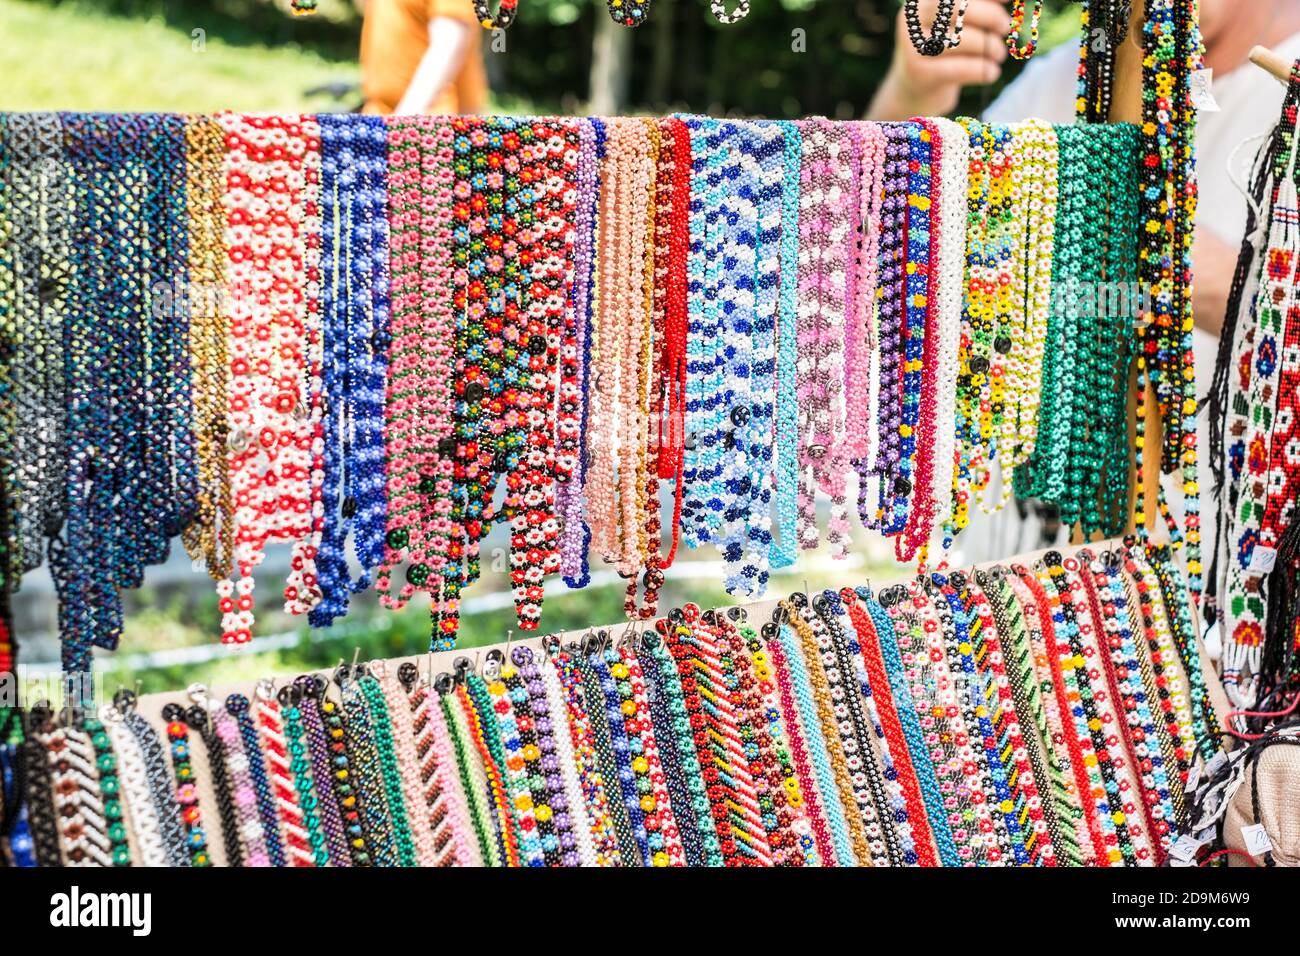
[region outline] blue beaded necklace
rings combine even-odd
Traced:
[[[802,148],[802,135],[796,123],[784,121],[779,124],[783,133],[781,213],[780,282],[776,332],[777,348],[774,481],[777,536],[771,555],[771,565],[776,568],[788,567],[797,561],[798,477],[797,326],[800,183]]]
[[[389,305],[386,269],[387,253],[386,127],[379,118],[324,114],[318,117],[321,134],[322,291],[324,363],[321,372],[324,482],[322,492],[324,519],[317,561],[317,580],[322,602],[308,615],[313,626],[326,626],[347,610],[349,594],[369,586],[370,574],[382,561],[386,506],[384,482],[383,414],[387,366]],[[350,580],[345,544],[350,533],[363,574],[355,583]]]

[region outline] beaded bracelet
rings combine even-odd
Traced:
[[[105,833],[110,845],[110,857],[113,866],[122,867],[131,866],[132,860],[122,797],[122,785],[113,741],[104,724],[97,719],[88,716],[81,722],[81,729],[88,737],[94,753],[94,765],[97,772],[98,793],[103,810]]]
[[[909,728],[904,728],[904,721],[894,703],[895,689],[889,682],[875,622],[863,608],[853,590],[845,587],[838,596],[853,632],[849,647],[863,694],[873,715],[873,725],[881,742],[882,757],[889,755],[883,774],[891,791],[891,803],[902,805],[905,821],[912,834],[909,865],[937,866],[934,841],[927,815],[928,809],[922,788],[928,786],[937,812],[939,795],[932,771],[925,784],[914,768],[908,734],[910,727],[913,741],[922,749],[914,712],[907,715]]]
[[[398,818],[389,803],[393,781],[387,765],[392,762],[391,746],[384,748],[379,741],[379,722],[370,709],[370,697],[361,686],[368,674],[343,682],[341,695],[343,728],[347,745],[350,776],[355,785],[356,803],[364,822],[374,866],[387,867],[410,864],[406,861],[412,850],[410,842],[400,843]]]
[[[126,708],[123,721],[139,748],[142,756],[148,785],[167,855],[168,866],[191,866],[191,855],[181,809],[176,798],[176,791],[169,778],[163,744],[154,728],[134,709]]]
[[[934,575],[930,580],[939,614],[949,669],[956,679],[958,696],[963,702],[967,727],[978,733],[983,757],[977,764],[981,792],[996,803],[991,807],[993,830],[999,849],[998,862],[1024,866],[1028,861],[1024,833],[1019,818],[1017,802],[1011,791],[1010,778],[1002,759],[1003,742],[994,721],[1002,716],[1000,707],[995,711],[989,707],[989,696],[998,693],[986,674],[976,668],[976,656],[984,637],[983,623],[977,616],[968,614],[960,593],[965,586],[964,576],[956,572],[952,576]]]
[[[933,723],[922,718],[922,727],[933,736],[940,787],[945,796],[953,838],[966,865],[1005,865],[1004,836],[985,796],[993,789],[982,785],[986,764],[967,717],[967,707],[952,668],[944,633],[953,629],[951,609],[942,595],[931,601],[931,592],[938,589],[929,576],[904,593],[893,594],[887,608],[897,623],[907,615],[901,604],[910,598],[912,621],[907,633],[907,644],[898,630],[901,651],[919,662],[928,661],[928,667],[921,667],[911,684],[914,699],[935,701],[930,712]]]
[[[330,817],[329,808],[332,804],[324,790],[324,784],[315,780],[310,743],[306,738],[305,721],[299,706],[301,694],[296,687],[282,688],[277,701],[281,708],[283,745],[278,742],[269,748],[268,757],[279,769],[287,759],[287,768],[292,777],[294,803],[291,807],[287,792],[281,808],[281,818],[294,866],[328,866],[331,862],[331,846],[325,819]],[[338,822],[335,815],[333,825],[337,831]]]
[[[1003,568],[997,565],[990,572],[976,571],[976,579],[988,600],[994,617],[1015,707],[1023,726],[1029,725],[1030,731],[1022,736],[1033,774],[1043,793],[1037,797],[1037,807],[1050,842],[1038,841],[1039,861],[1046,866],[1081,865],[1075,819],[1083,813],[1075,810],[1068,781],[1068,762],[1063,766],[1052,743],[1059,738],[1054,732],[1043,704],[1042,691],[1035,672],[1035,651],[1030,624]]]
[[[606,771],[606,779],[619,780],[624,814],[615,813],[616,826],[625,820],[620,836],[625,863],[630,859],[637,859],[642,866],[653,866],[654,845],[663,842],[659,833],[652,834],[650,822],[655,815],[643,806],[636,770],[633,766],[633,747],[612,668],[621,664],[612,648],[589,654],[582,665],[591,713],[604,716],[595,718],[597,748]],[[648,767],[642,764],[641,777],[649,791]]]
[[[677,820],[685,841],[691,832],[699,844],[699,865],[716,867],[724,865],[721,844],[710,805],[702,760],[698,746],[701,699],[690,677],[692,669],[689,664],[679,664],[669,649],[665,638],[664,642],[655,642],[643,652],[642,659],[654,658],[658,676],[656,687],[666,700],[666,707],[673,721],[671,738],[675,743],[677,765],[684,780],[684,785],[688,798],[675,803]],[[669,628],[687,630],[682,612],[675,610],[670,617],[656,622],[656,629],[662,638]],[[690,860],[691,844],[687,842],[685,848]],[[687,807],[693,819],[687,820]],[[680,618],[677,624],[672,622],[675,616]]]
[[[665,787],[674,810],[674,822],[682,849],[682,863],[687,866],[706,866],[699,825],[697,800],[689,785],[682,755],[686,748],[693,749],[689,723],[684,717],[684,708],[680,704],[680,688],[675,698],[667,685],[669,678],[662,670],[663,661],[656,651],[660,644],[657,634],[644,634],[637,657],[646,688],[647,708],[658,747],[658,757]]]
[[[853,773],[855,793],[860,793],[864,782],[875,817],[867,816],[868,834],[883,843],[889,866],[909,865],[915,863],[915,843],[901,793],[892,793],[884,775],[892,772],[892,755],[882,745],[879,762],[872,740],[872,729],[868,721],[872,703],[863,688],[842,622],[843,608],[835,591],[825,591],[812,598],[812,628],[818,640],[822,667],[837,703],[836,712],[845,742],[846,755]],[[883,729],[876,738],[883,741]]]
[[[175,798],[181,809],[180,816],[185,828],[185,843],[189,856],[189,865],[196,867],[206,867],[211,865],[211,860],[207,847],[206,835],[201,822],[201,812],[191,756],[187,713],[179,704],[168,704],[161,715],[167,724],[166,730],[170,743],[170,752],[176,789]],[[230,865],[237,865],[240,858],[237,853],[230,855]]]
[[[465,712],[448,675],[445,689],[439,688],[439,706],[442,712],[457,770],[466,799],[466,811],[476,837],[478,855],[484,866],[502,866],[502,847],[496,836],[496,825],[491,808],[484,804],[488,797],[486,772],[471,740]]]
[[[203,725],[212,727],[211,735],[203,733],[210,751],[215,747],[221,749],[223,774],[233,801],[229,807],[222,806],[223,829],[235,828],[233,840],[227,833],[227,845],[239,845],[239,864],[254,867],[267,867],[272,865],[268,849],[269,843],[262,814],[262,790],[253,771],[253,760],[258,758],[250,756],[236,716],[242,699],[245,709],[248,701],[240,695],[231,695],[226,709],[215,703],[211,706],[200,696],[200,707],[208,710],[209,716]],[[259,782],[265,783],[264,773]]]
[[[1112,696],[1123,705],[1123,713],[1128,729],[1124,736],[1134,770],[1142,787],[1147,828],[1155,844],[1155,866],[1164,865],[1173,839],[1172,830],[1174,815],[1170,791],[1153,719],[1148,704],[1122,586],[1107,575],[1103,560],[1086,550],[1078,552],[1080,562],[1087,562],[1089,574],[1083,580],[1096,614],[1103,622],[1106,631],[1110,665],[1107,671]],[[1114,555],[1106,558],[1115,562]]]
[[[34,710],[27,717],[21,756],[24,802],[27,808],[29,826],[37,863],[42,866],[62,866],[57,817],[48,756],[40,737],[47,732],[48,711]]]
[[[263,772],[267,778],[267,813],[263,818],[264,826],[279,844],[280,861],[275,865],[310,866],[315,865],[307,831],[304,825],[295,776],[292,770],[283,716],[270,682],[264,681],[258,683],[251,706],[253,717],[248,721],[255,729],[251,744],[247,734],[245,739],[250,752],[260,751],[264,762]],[[245,730],[241,720],[241,734]]]
[[[161,824],[154,802],[143,752],[125,726],[122,714],[116,709],[106,705],[101,710],[101,720],[111,738],[113,749],[118,763],[122,797],[129,810],[131,834],[139,851],[141,864],[147,867],[162,867],[170,864],[168,849],[163,840]]]
[[[447,845],[450,835],[444,834],[442,844],[437,843],[432,828],[433,813],[421,812],[431,801],[426,800],[425,787],[427,780],[417,747],[409,689],[400,682],[405,676],[407,685],[414,687],[418,669],[412,664],[401,665],[395,679],[385,663],[378,663],[369,668],[375,677],[389,723],[388,730],[396,786],[400,789],[403,811],[401,815],[410,844],[410,859],[418,866],[435,866],[440,864],[439,850]],[[435,794],[433,804],[440,794]]]
[[[295,683],[294,688],[305,702],[300,711],[304,720],[310,751],[313,782],[319,793],[323,827],[328,841],[331,866],[371,866],[365,830],[357,806],[357,800],[352,783],[344,732],[336,704],[326,696],[327,684],[322,676],[301,676]]]
[[[837,719],[831,682],[827,674],[818,637],[811,624],[811,611],[805,596],[802,602],[792,600],[782,603],[797,636],[815,704],[820,733],[824,734],[836,792],[843,808],[856,862],[862,866],[888,866],[888,857],[869,790],[865,786],[865,775],[849,760],[856,757],[856,745],[851,730]]]
[[[507,867],[523,866],[517,813],[510,796],[506,758],[496,712],[486,682],[472,671],[458,684],[455,693],[465,719],[465,724],[471,744],[477,752],[482,765],[486,783],[487,806],[496,832],[500,864]]]
[[[621,850],[601,767],[584,694],[582,677],[575,659],[558,648],[558,642],[548,645],[548,656],[542,667],[549,686],[553,677],[562,697],[569,734],[568,741],[575,758],[574,763],[582,797],[581,803],[588,823],[586,839],[579,833],[579,847],[585,847],[590,840],[589,856],[583,860],[598,866],[615,866],[621,864]]]
[[[94,753],[88,738],[73,727],[48,725],[36,736],[45,751],[64,865],[109,867],[114,865],[110,855],[112,848],[108,834],[104,806],[97,787]]]
[[[532,781],[516,710],[511,705],[511,683],[518,685],[518,670],[508,660],[499,664],[490,659],[485,669],[486,689],[492,701],[504,754],[503,773],[510,803],[513,808],[518,835],[520,865],[538,867],[548,865],[543,844],[544,830],[540,827],[536,812],[539,801],[534,797]]]

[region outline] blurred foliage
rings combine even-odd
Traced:
[[[654,0],[648,22],[630,33],[628,43],[629,111],[660,113],[672,110],[790,118],[814,114],[846,119],[861,115],[890,63],[899,0],[755,0],[748,18],[730,27],[716,23],[703,0]],[[26,0],[21,6],[93,11],[189,33],[195,27],[205,30],[209,41],[232,47],[266,47],[268,52],[307,51],[321,62],[354,69],[361,19],[354,0],[322,0],[317,17],[293,17],[286,12],[289,0],[55,0]],[[593,39],[598,21],[608,17],[604,0],[523,0],[517,22],[501,37],[506,49],[493,53],[491,41],[483,46],[498,110],[577,113],[588,99]],[[1077,34],[1078,4],[1049,0],[1042,27],[1042,50]],[[977,113],[1020,68],[1012,61],[997,87],[968,90],[961,109]],[[184,70],[205,71],[215,64],[188,61],[183,69],[151,72],[170,84],[185,83]],[[296,73],[288,71],[278,81],[295,94]],[[76,68],[61,58],[48,60],[63,69]],[[253,108],[241,102],[224,103],[229,108]],[[355,72],[332,77],[355,82]],[[18,0],[0,0],[7,9]],[[50,35],[68,39],[63,30]]]

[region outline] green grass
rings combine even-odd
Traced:
[[[67,110],[211,112],[227,109],[241,111],[287,111],[331,108],[328,97],[308,100],[303,91],[326,82],[357,81],[359,74],[355,63],[339,63],[294,46],[231,45],[209,35],[200,46],[186,30],[166,25],[161,19],[131,19],[110,16],[93,9],[66,3],[56,7],[11,0],[0,1],[0,110]]]

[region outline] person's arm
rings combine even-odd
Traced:
[[[430,20],[428,28],[429,44],[411,81],[394,111],[398,115],[410,115],[423,114],[441,91],[455,76],[463,61],[469,45],[471,25],[453,17],[439,16]]]
[[[996,81],[1009,54],[1004,40],[1011,24],[1005,0],[969,0],[959,45],[935,57],[923,56],[912,46],[903,12],[898,13],[895,35],[895,47],[890,69],[868,108],[866,118],[878,121],[902,121],[914,116],[941,116],[949,113],[956,107],[962,87],[969,85],[986,85]],[[922,26],[928,31],[934,17],[938,0],[920,0],[919,9]]]
[[[1235,272],[1238,250],[1232,248],[1204,226],[1196,226],[1193,249],[1193,313],[1196,327],[1217,337],[1221,333],[1225,317],[1225,312]]]

